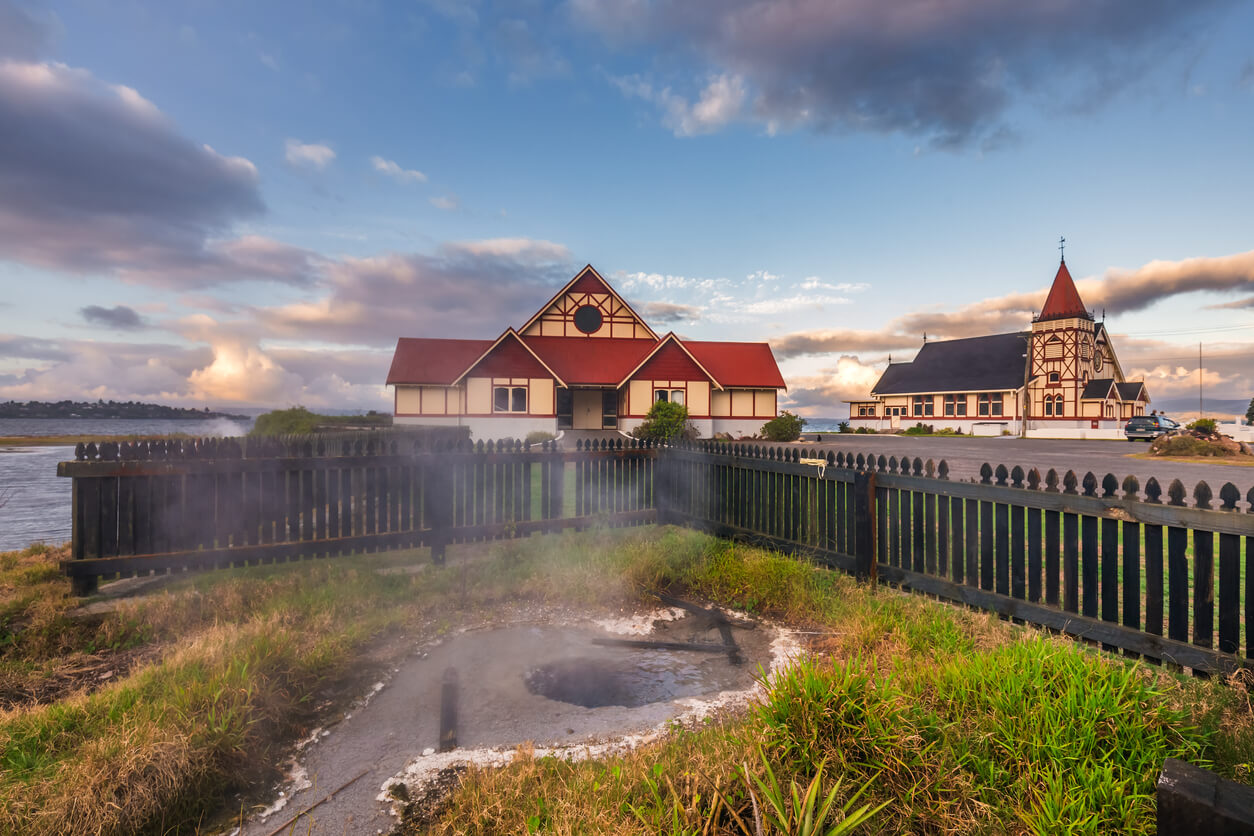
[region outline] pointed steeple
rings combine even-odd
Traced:
[[[1087,311],[1079,295],[1065,262],[1061,261],[1045,303],[1036,321],[1078,317],[1093,320],[1092,314]]]

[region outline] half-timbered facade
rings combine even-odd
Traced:
[[[591,266],[586,267],[516,331],[512,326],[494,340],[399,338],[386,384],[394,387],[394,424],[464,425],[476,439],[521,438],[533,431],[592,430],[629,431],[643,422],[654,401],[665,400],[683,403],[703,437],[725,432],[737,437],[758,433],[764,423],[777,415],[779,391],[786,387],[768,344],[684,340],[672,333],[659,336]]]
[[[926,343],[911,363],[890,363],[866,400],[850,402],[850,425],[888,430],[921,423],[985,434],[1026,431],[1029,435],[1091,437],[1117,434],[1128,418],[1144,414],[1150,398],[1142,381],[1126,381],[1105,325],[1085,308],[1064,261],[1058,269],[1040,314],[1034,318],[1029,331]]]

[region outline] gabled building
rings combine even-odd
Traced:
[[[1106,328],[1084,306],[1066,265],[1062,260],[1040,314],[1034,318],[1028,331],[926,343],[911,363],[891,363],[872,389],[869,400],[849,402],[851,426],[888,430],[922,423],[982,434],[1018,433],[1025,428],[1029,435],[1074,437],[1116,435],[1128,418],[1144,414],[1149,397],[1143,381],[1126,381]]]
[[[467,425],[475,439],[522,438],[532,431],[613,430],[628,432],[643,422],[654,401],[663,400],[682,402],[703,437],[725,432],[737,437],[758,433],[764,423],[777,415],[779,390],[787,389],[767,343],[689,341],[670,333],[659,336],[589,264],[517,330],[510,326],[495,339],[399,338],[386,384],[394,388],[394,424]]]

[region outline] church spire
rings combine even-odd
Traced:
[[[1092,319],[1092,315],[1087,311],[1080,297],[1064,260],[1060,260],[1060,264],[1045,302],[1037,321],[1053,319],[1072,318],[1076,317]],[[1060,239],[1060,251],[1062,243]]]

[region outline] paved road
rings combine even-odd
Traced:
[[[1132,458],[1130,454],[1146,452],[1148,445],[1139,442],[1038,439],[1020,439],[1016,437],[962,438],[838,434],[822,433],[823,443],[801,441],[807,450],[817,449],[901,457],[944,460],[950,465],[950,479],[977,478],[982,464],[1030,467],[1037,467],[1043,475],[1052,467],[1061,475],[1073,469],[1081,479],[1090,470],[1100,479],[1109,472],[1121,480],[1129,474],[1136,476],[1143,487],[1150,476],[1157,478],[1165,490],[1172,479],[1179,478],[1191,495],[1196,482],[1206,481],[1216,494],[1225,481],[1235,483],[1244,497],[1254,486],[1254,466],[1200,464]]]

